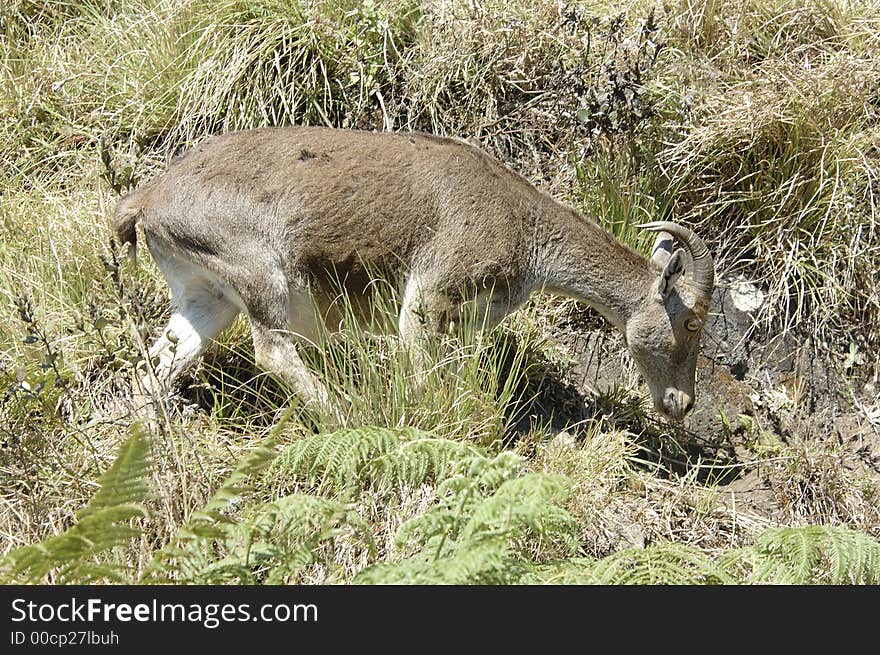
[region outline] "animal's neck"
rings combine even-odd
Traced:
[[[535,223],[535,251],[533,255],[533,266],[536,279],[547,291],[574,298],[593,307],[625,334],[626,323],[641,303],[654,280],[654,276],[645,258],[622,244],[605,231],[565,206],[549,199]]]

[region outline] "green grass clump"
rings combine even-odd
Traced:
[[[417,3],[406,1],[390,3],[282,0],[256,5],[237,2],[171,2],[136,0],[124,3],[81,3],[43,12],[41,29],[31,32],[33,17],[25,4],[7,11],[3,25],[7,36],[2,54],[3,85],[12,91],[3,108],[0,152],[16,178],[65,170],[83,161],[83,149],[91,156],[102,140],[119,145],[128,156],[134,153],[153,165],[204,134],[269,125],[290,124],[361,125],[374,122],[374,112],[381,112],[382,91],[390,85],[400,53],[413,38],[412,27],[418,16]]]
[[[873,195],[878,161],[872,143],[877,139],[880,109],[873,98],[878,72],[877,31],[880,27],[876,3],[806,2],[802,3],[714,2],[702,12],[679,12],[671,25],[666,76],[661,76],[673,138],[668,137],[658,156],[667,177],[677,184],[676,212],[691,217],[707,235],[717,236],[719,253],[734,252],[740,261],[723,254],[728,269],[745,271],[760,280],[770,295],[761,315],[770,325],[787,328],[811,326],[833,340],[835,331],[876,311],[876,286],[869,281],[880,260]],[[868,330],[865,338],[876,339],[876,332]]]

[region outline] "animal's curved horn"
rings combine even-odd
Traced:
[[[693,263],[693,269],[690,273],[691,282],[704,296],[707,302],[711,297],[714,286],[714,270],[713,261],[705,242],[690,229],[671,222],[658,221],[641,224],[636,227],[654,232],[667,232],[677,239],[689,250]]]

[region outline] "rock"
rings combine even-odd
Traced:
[[[577,446],[577,439],[567,431],[563,430],[558,433],[546,444],[545,449],[548,454],[558,454],[567,451],[573,451]]]

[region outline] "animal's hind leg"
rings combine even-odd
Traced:
[[[230,325],[239,312],[239,308],[207,281],[192,281],[185,287],[175,290],[172,314],[167,325],[149,351],[150,360],[155,366],[142,377],[142,388],[148,393],[166,393],[174,382],[202,353],[207,345]]]

